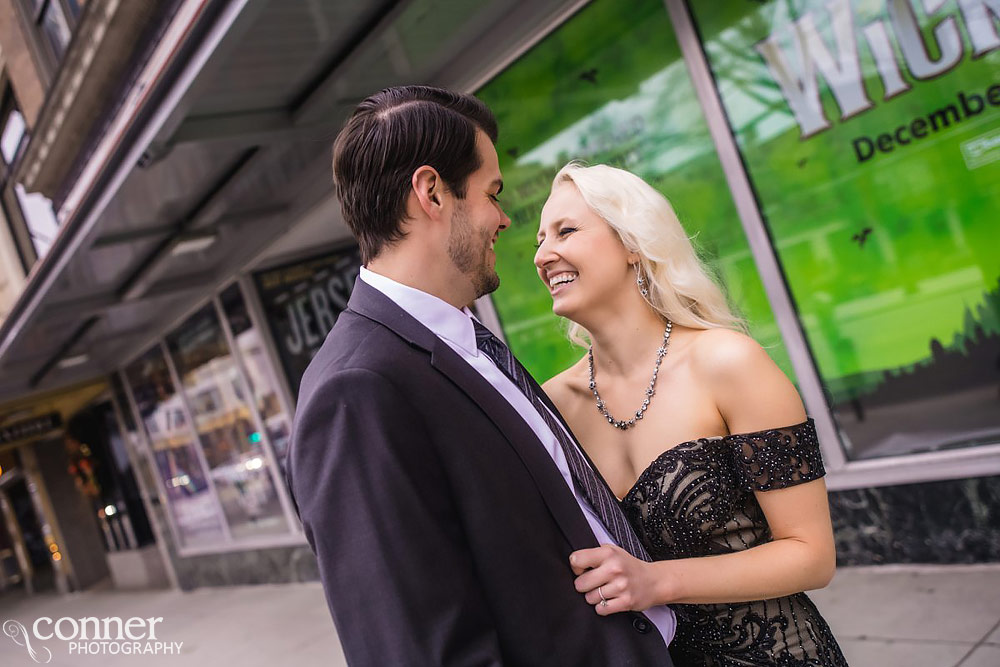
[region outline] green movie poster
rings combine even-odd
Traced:
[[[659,189],[672,203],[690,236],[725,284],[734,306],[748,319],[753,334],[790,376],[792,372],[694,91],[662,0],[597,0],[590,3],[477,93],[496,113],[500,128],[498,151],[506,185],[500,200],[513,222],[497,243],[498,269],[503,283],[494,298],[510,346],[535,376],[543,380],[568,367],[584,353],[567,342],[564,325],[551,312],[551,297],[537,276],[533,265],[534,245],[540,212],[555,174],[570,158],[615,165],[634,171]]]
[[[690,2],[690,7],[812,351],[852,457],[863,458],[1000,441],[1000,79],[1000,3],[995,0],[930,1],[926,0],[776,0],[769,2]]]

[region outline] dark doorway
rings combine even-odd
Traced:
[[[102,402],[79,412],[70,419],[67,425],[65,439],[70,460],[70,471],[77,479],[77,484],[91,504],[94,515],[98,517],[106,551],[111,552],[135,549],[153,543],[154,537],[121,434],[110,403]]]
[[[29,491],[25,479],[21,477],[4,484],[3,490],[6,494],[23,539],[32,570],[31,577],[34,592],[56,590],[55,575],[49,550],[44,539],[44,534]]]

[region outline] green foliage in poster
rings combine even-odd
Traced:
[[[867,392],[883,370],[917,365],[931,358],[931,341],[951,342],[963,331],[967,311],[980,312],[1000,273],[1000,245],[997,241],[1000,176],[1000,49],[973,55],[972,29],[978,30],[978,47],[988,46],[1000,22],[968,24],[956,3],[947,3],[930,16],[916,3],[900,3],[894,15],[886,2],[866,1],[775,0],[747,9],[747,2],[690,3],[705,49],[821,374],[836,403]],[[789,98],[761,55],[763,41],[772,38],[794,74],[808,82],[803,58],[810,59],[828,129],[806,134],[793,115]],[[820,72],[821,43],[843,69],[840,83]],[[836,84],[842,94],[856,89],[871,104],[845,114],[845,102],[832,93]],[[856,48],[852,51],[836,38],[832,13],[840,9]],[[883,30],[890,48],[881,67],[876,63],[871,35]],[[814,25],[821,41],[804,48],[797,42]],[[945,33],[961,36],[960,47],[941,46]],[[907,33],[907,17],[919,22],[919,31]],[[852,80],[850,54],[858,61],[858,77]],[[932,76],[915,74],[932,67],[942,70]]]
[[[584,8],[477,93],[496,113],[500,128],[498,151],[506,186],[500,200],[513,223],[496,245],[501,286],[494,298],[510,346],[536,378],[548,378],[576,361],[583,352],[566,341],[564,325],[551,312],[551,300],[533,267],[534,243],[541,208],[548,195],[552,177],[570,158],[624,167],[642,176],[670,200],[689,234],[726,286],[734,306],[748,319],[754,336],[791,377],[791,369],[672,28],[661,0],[597,0]]]

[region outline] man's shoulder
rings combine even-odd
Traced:
[[[308,394],[331,379],[350,371],[371,371],[377,374],[388,374],[399,360],[403,350],[410,347],[399,336],[385,326],[347,309],[342,313],[307,367],[301,379],[300,394]]]

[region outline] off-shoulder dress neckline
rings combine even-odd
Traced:
[[[681,442],[665,450],[651,461],[640,473],[633,484],[629,488],[625,495],[620,497],[615,496],[619,503],[623,503],[635,492],[650,470],[669,455],[676,451],[689,449],[696,445],[751,437],[770,434],[776,432],[793,430],[812,425],[813,420],[810,416],[802,422],[791,425],[721,436],[707,436]]]

